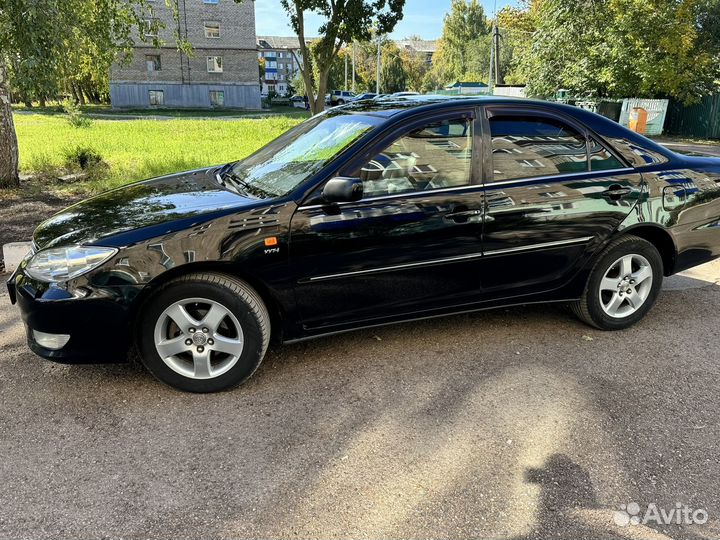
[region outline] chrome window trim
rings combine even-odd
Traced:
[[[540,181],[540,182],[553,179],[561,179],[569,177],[578,177],[582,178],[593,175],[614,174],[635,172],[635,169],[628,167],[627,168],[603,170],[601,171],[586,171],[578,173],[568,173],[557,175],[551,175],[513,179],[489,182],[483,185],[486,187],[491,187],[501,185],[503,186],[517,183],[536,181]]]
[[[482,257],[541,249],[549,248],[582,243],[586,243],[593,239],[593,236],[579,238],[540,243],[476,253],[464,255],[409,263],[341,273],[315,276],[303,281],[315,282],[351,276],[361,275],[391,271],[407,268],[419,267],[458,261],[476,259]]]
[[[576,177],[583,178],[587,176],[607,174],[611,175],[615,174],[635,172],[635,168],[627,168],[606,170],[600,171],[587,171],[579,173],[568,173],[561,175],[550,175],[506,180],[481,184],[470,184],[446,188],[440,188],[432,190],[412,191],[401,193],[378,196],[354,201],[335,203],[336,206],[358,205],[360,203],[391,199],[401,197],[420,197],[435,194],[457,191],[465,189],[469,192],[474,192],[478,190],[492,188],[495,186],[505,186],[515,184],[521,185],[525,183],[534,182],[542,182],[555,179],[561,179],[571,177]],[[317,204],[298,207],[300,210],[313,209],[325,207],[329,204]]]

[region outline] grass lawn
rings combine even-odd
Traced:
[[[304,114],[290,116],[274,114],[262,117],[236,119],[202,119],[180,118],[168,120],[116,120],[94,119],[89,127],[72,127],[63,115],[49,114],[15,114],[14,118],[19,142],[21,173],[40,175],[34,184],[61,194],[76,195],[92,194],[140,179],[229,161],[243,158],[310,115]],[[59,175],[80,170],[72,158],[80,149],[100,155],[101,165],[89,167],[90,175],[88,179],[68,184],[53,182]]]
[[[96,105],[92,104],[80,106],[81,112],[91,118],[96,117],[102,118],[109,117],[123,118],[128,117],[149,117],[200,118],[225,117],[234,118],[253,117],[273,115],[279,115],[295,117],[303,117],[307,114],[304,109],[292,107],[288,105],[276,104],[270,109],[255,110],[228,108],[211,109],[207,108],[162,108],[114,109],[110,105],[102,104]],[[29,108],[20,104],[14,104],[12,107],[15,112],[22,114],[62,115],[66,114],[61,105],[49,105],[44,107],[36,106]]]

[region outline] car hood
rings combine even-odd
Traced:
[[[169,175],[131,184],[99,195],[73,205],[53,216],[39,225],[34,234],[33,240],[38,249],[76,244],[97,244],[117,246],[182,229],[195,223],[229,213],[235,209],[264,204],[260,200],[239,195],[224,188],[214,178],[214,167]]]

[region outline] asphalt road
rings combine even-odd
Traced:
[[[212,395],[186,395],[165,387],[133,365],[65,366],[42,361],[27,350],[16,310],[0,292],[0,538],[431,538],[499,537],[504,538],[717,538],[720,534],[720,310],[720,264],[714,264],[693,275],[668,279],[659,303],[646,320],[626,332],[606,333],[588,328],[557,307],[534,306],[404,324],[273,349],[251,382],[234,391]],[[616,525],[613,513],[630,501],[670,510],[678,503],[708,511],[706,525]]]

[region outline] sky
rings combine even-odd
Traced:
[[[441,36],[443,17],[450,7],[450,0],[406,0],[403,19],[399,22],[391,36],[394,39],[401,39],[411,35],[419,35],[425,39],[435,39]],[[281,7],[280,0],[255,0],[256,22],[256,35],[273,35],[286,36],[294,34],[289,25],[287,16]],[[491,16],[496,5],[497,10],[507,5],[514,5],[518,2],[510,0],[481,0],[487,15]],[[322,18],[311,14],[306,14],[306,36],[314,36]]]

